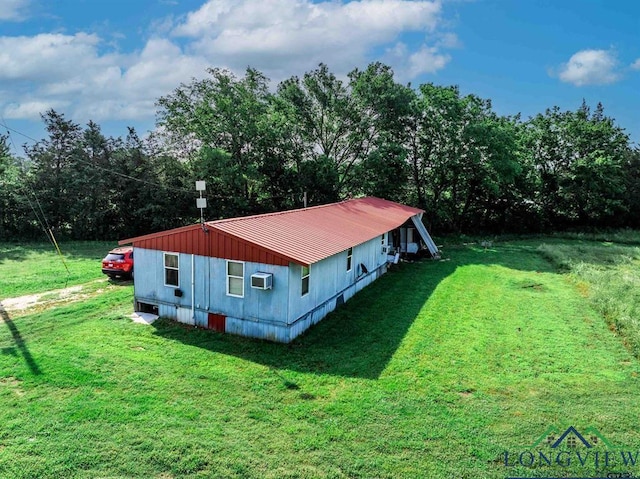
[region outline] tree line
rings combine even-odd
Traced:
[[[24,157],[11,156],[8,135],[0,136],[0,239],[37,238],[46,227],[69,239],[116,239],[193,223],[200,216],[195,204],[194,181],[207,181],[207,220],[302,207],[305,195],[310,206],[363,195],[374,195],[425,209],[425,220],[434,233],[515,233],[573,229],[639,227],[640,154],[622,127],[604,113],[601,103],[593,109],[584,102],[576,111],[562,111],[556,106],[523,121],[519,116],[501,116],[494,112],[490,101],[472,94],[462,95],[458,87],[424,84],[414,87],[396,82],[391,67],[375,62],[363,70],[355,69],[342,81],[323,64],[302,76],[284,80],[272,92],[269,79],[250,67],[241,78],[223,69],[209,69],[207,77],[184,84],[157,101],[157,130],[143,140],[132,127],[123,138],[106,137],[92,120],[84,128],[52,109],[42,115],[48,137],[24,148]]]

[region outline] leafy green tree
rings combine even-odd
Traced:
[[[640,214],[637,213],[640,211],[640,150],[636,147],[627,151],[627,158],[624,166],[625,176],[625,208],[627,212],[622,221],[614,226],[625,226],[637,229],[640,228]]]
[[[117,143],[112,156],[112,168],[109,179],[113,187],[112,201],[116,210],[113,228],[118,237],[131,237],[163,229],[163,225],[159,224],[159,219],[166,220],[168,216],[163,209],[163,187],[160,183],[147,145],[139,137],[134,128],[129,127],[127,136],[124,140]],[[177,222],[172,226],[181,226]]]
[[[68,215],[73,237],[77,239],[93,239],[110,238],[118,233],[112,229],[117,222],[118,208],[114,202],[115,184],[114,179],[113,154],[118,142],[112,138],[107,138],[102,134],[100,126],[90,120],[79,139],[70,161],[72,165],[69,177],[69,192],[73,200],[68,209]]]
[[[606,117],[600,104],[592,115],[589,107],[584,103],[577,111],[561,111],[557,106],[527,121],[525,143],[532,162],[539,173],[540,188],[535,197],[549,228],[580,227],[602,227],[617,223],[617,218],[624,217],[628,207],[625,200],[626,185],[625,180],[627,173],[625,169],[629,155],[629,136],[610,118]]]
[[[70,235],[72,226],[69,212],[77,197],[72,187],[74,172],[74,156],[80,154],[82,131],[80,126],[51,109],[42,116],[49,138],[39,141],[34,145],[26,148],[27,157],[31,165],[31,189],[35,191],[47,222],[54,230]]]
[[[411,123],[412,105],[417,95],[410,87],[401,85],[395,81],[392,69],[380,63],[372,63],[364,71],[354,70],[349,75],[353,101],[357,106],[360,122],[355,134],[361,137],[363,158],[355,165],[354,184],[358,186],[357,190],[367,195],[380,196],[391,200],[405,201],[408,190],[409,169],[405,147],[408,136],[408,127]]]
[[[16,158],[11,154],[7,135],[0,135],[0,239],[5,240],[15,238],[33,236],[37,230],[34,226],[34,220],[28,208],[22,186],[24,178],[21,172]]]
[[[495,210],[496,205],[514,185],[516,178],[523,173],[517,146],[516,126],[512,119],[498,117],[491,109],[491,103],[474,95],[461,96],[458,87],[442,87],[431,84],[420,85],[419,94],[413,104],[414,111],[406,144],[414,191],[414,201],[434,216],[432,223],[445,230],[463,231],[472,228],[480,228],[497,215],[505,216],[505,206],[500,213]]]
[[[193,223],[199,216],[194,200],[194,185],[191,180],[189,164],[176,155],[170,154],[153,136],[145,140],[141,139],[133,128],[129,128],[127,137],[116,153],[117,178],[119,183],[117,199],[121,224],[120,231],[128,231],[127,236],[131,236],[168,229]]]
[[[210,68],[208,78],[194,81],[187,85],[182,85],[171,94],[159,100],[158,125],[166,131],[168,139],[191,158],[195,155],[199,164],[196,169],[203,170],[202,163],[211,160],[218,167],[225,167],[226,171],[220,171],[220,177],[210,176],[202,179],[218,185],[223,177],[227,188],[226,194],[233,197],[225,214],[233,215],[260,210],[258,202],[262,195],[265,179],[260,166],[264,160],[265,139],[268,123],[265,119],[269,110],[270,96],[267,78],[256,70],[249,68],[240,80],[228,71]],[[229,161],[221,162],[222,157],[211,152],[225,151]],[[212,167],[203,168],[210,173],[219,171]]]
[[[337,171],[338,181],[335,189],[339,194],[345,192],[352,177],[354,167],[364,156],[366,146],[364,137],[359,132],[360,116],[347,86],[333,75],[325,64],[321,64],[316,70],[305,73],[302,79],[294,76],[278,85],[278,95],[280,102],[286,103],[291,122],[297,125],[296,132],[299,136],[298,142],[303,145],[303,161],[312,161],[324,163],[328,160],[334,164],[333,168],[321,170],[331,174]],[[298,173],[303,169],[298,164]]]

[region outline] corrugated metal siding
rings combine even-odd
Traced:
[[[196,256],[192,262],[189,254],[180,254],[179,279],[183,296],[177,297],[173,294],[176,288],[164,286],[162,251],[139,249],[136,261],[140,263],[136,279],[136,301],[158,305],[159,315],[185,323],[229,333],[281,342],[289,342],[322,319],[338,305],[348,300],[358,291],[376,279],[386,271],[385,255],[380,252],[381,246],[377,238],[353,249],[353,270],[346,273],[346,254],[336,255],[312,266],[312,278],[309,295],[300,298],[300,265],[287,267],[245,262],[245,298],[226,296],[226,260]],[[250,288],[250,275],[256,271],[269,272],[274,275],[273,289],[264,291]],[[357,277],[357,269],[360,263],[365,264],[369,271],[366,275]],[[192,263],[194,267],[195,295],[192,297],[191,283]],[[289,314],[289,308],[295,316]],[[195,311],[190,310],[193,304]]]
[[[192,312],[190,309],[186,308],[178,308],[176,312],[177,314],[177,321],[185,324],[194,325],[195,323],[193,315],[192,317]]]
[[[228,333],[249,337],[264,339],[277,342],[287,343],[291,341],[289,327],[285,325],[280,325],[230,317],[226,317],[225,331]]]
[[[345,251],[313,264],[310,268],[309,287],[309,293],[301,297],[301,266],[294,264],[289,266],[289,309],[287,322],[291,323],[348,287],[357,283],[359,279],[359,267],[362,262],[370,273],[386,263],[386,255],[382,255],[382,248],[380,237],[376,236],[375,238],[353,248],[352,265],[351,271],[346,271],[347,257],[347,252]],[[344,301],[348,300],[355,290],[345,292]]]
[[[290,260],[283,257],[224,233],[215,230],[211,227],[206,234],[198,224],[187,229],[169,230],[165,234],[151,235],[133,240],[133,245],[137,248],[191,254],[202,256],[213,257],[283,266],[288,266]]]
[[[313,325],[319,322],[337,307],[348,300],[365,287],[377,279],[387,271],[386,262],[358,280],[355,284],[350,284],[346,289],[330,298],[307,313],[296,319],[294,323],[289,326],[289,341],[293,340]]]

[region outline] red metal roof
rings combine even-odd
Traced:
[[[422,210],[375,197],[366,197],[325,205],[281,212],[207,222],[207,228],[212,232],[235,238],[246,246],[254,247],[272,254],[279,258],[304,265],[309,265],[372,239],[400,226],[413,216],[423,212]],[[190,226],[121,241],[120,244],[131,243],[142,246],[152,240],[157,244],[160,237],[178,234],[197,234],[202,232],[198,226]]]

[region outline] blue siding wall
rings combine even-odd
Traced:
[[[226,260],[187,254],[179,254],[179,288],[164,285],[164,263],[162,251],[136,248],[135,254],[136,262],[135,295],[137,301],[158,306],[160,316],[192,324],[195,322],[186,318],[192,316],[191,311],[193,306],[196,325],[206,327],[208,322],[208,313],[210,312],[232,317],[286,324],[287,314],[288,267],[246,262],[244,280],[244,299],[226,295]],[[269,290],[259,290],[250,287],[250,275],[256,272],[273,273],[273,288]],[[192,260],[194,268],[194,283],[192,296]],[[181,289],[182,297],[175,296],[175,289]]]
[[[210,300],[207,309],[212,312],[222,314],[231,317],[278,323],[282,325],[286,324],[287,314],[287,295],[289,280],[288,267],[249,262],[245,262],[244,281],[244,298],[230,296],[226,295],[226,260],[217,258],[209,258],[211,277],[209,284]],[[273,287],[269,290],[262,290],[251,288],[250,283],[250,275],[257,272],[273,273]]]
[[[314,324],[335,308],[335,304],[338,296],[342,295],[343,300],[347,301],[354,294],[386,271],[386,254],[382,253],[381,236],[353,248],[351,270],[347,272],[347,251],[337,254],[310,266],[309,293],[301,297],[301,266],[294,264],[290,264],[289,271],[289,279],[291,286],[289,290],[289,308],[288,323],[292,324],[302,321],[308,321],[305,317],[311,313],[315,316],[321,316],[317,319],[310,322]],[[361,263],[365,266],[369,273],[364,274],[361,269]],[[324,314],[317,313],[314,309],[323,310]],[[326,302],[333,303],[325,306]]]
[[[335,309],[336,305],[347,300],[386,271],[386,254],[382,253],[381,237],[378,237],[353,248],[351,269],[347,272],[347,250],[310,266],[309,293],[301,297],[301,266],[292,263],[287,267],[248,262],[244,263],[244,298],[227,295],[226,260],[179,253],[179,288],[164,285],[163,251],[136,248],[135,298],[139,302],[156,305],[160,316],[204,327],[208,326],[208,312],[226,316],[226,332],[282,342],[289,342]],[[273,273],[273,287],[269,291],[251,288],[250,275],[257,272]],[[182,296],[175,296],[175,289],[181,289]],[[367,268],[367,274],[362,270],[361,263]],[[192,295],[192,270],[194,282]]]

